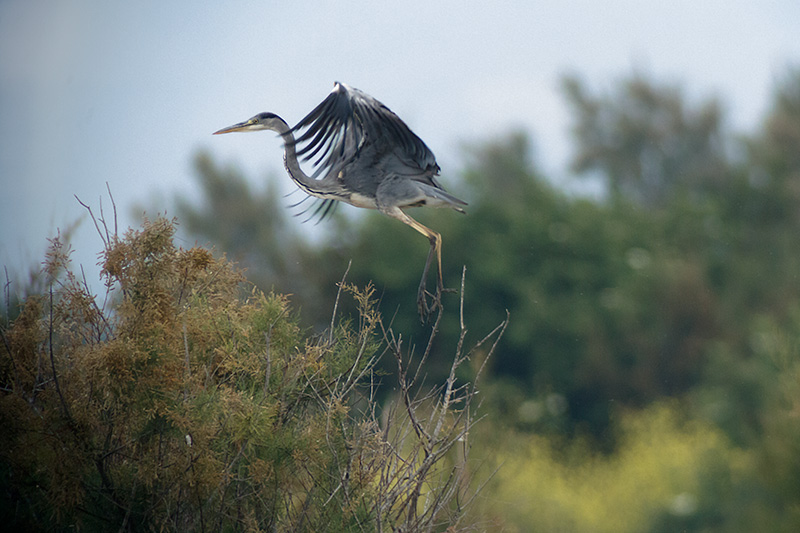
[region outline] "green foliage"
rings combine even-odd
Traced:
[[[373,288],[340,287],[354,299],[359,315],[355,322],[341,321],[323,336],[307,338],[283,297],[253,289],[242,295],[242,276],[228,262],[201,248],[178,249],[173,246],[174,223],[161,217],[122,237],[107,234],[102,266],[109,290],[103,303],[68,270],[69,250],[55,238],[46,261],[47,291],[28,298],[19,316],[2,334],[0,417],[0,475],[3,479],[2,518],[8,527],[48,530],[61,529],[140,531],[379,531],[388,530],[429,531],[440,525],[458,527],[468,489],[465,453],[457,461],[450,450],[472,427],[471,388],[413,399],[410,386],[404,386],[395,407],[382,414],[374,400],[375,365],[381,354],[381,335],[393,337],[374,308]],[[388,342],[400,373],[407,367],[398,342]]]
[[[466,320],[481,332],[509,310],[512,319],[491,369],[494,377],[511,378],[522,402],[557,395],[567,400],[556,426],[562,431],[585,427],[603,438],[614,401],[638,407],[665,395],[679,394],[692,388],[702,373],[704,349],[718,331],[716,300],[705,265],[683,252],[688,241],[699,248],[705,246],[708,238],[695,232],[707,215],[707,209],[688,206],[675,213],[654,213],[623,202],[604,204],[570,197],[546,182],[531,163],[526,136],[514,135],[471,150],[473,160],[463,178],[471,191],[469,213],[465,218],[446,211],[422,211],[414,214],[444,235],[445,283],[453,286],[456,265],[466,265],[470,282],[465,297]],[[420,271],[407,258],[424,257],[425,243],[402,227],[376,217],[363,227],[350,276],[361,283],[375,278],[384,310],[402,309]],[[538,431],[548,426],[517,418],[517,409],[498,409],[499,417]],[[413,330],[413,317],[399,312],[395,322],[404,332]],[[446,367],[444,361],[433,360],[428,371],[437,380]],[[441,340],[457,334],[457,324],[444,321]]]
[[[740,493],[729,513],[731,520],[741,523],[739,528],[730,527],[731,531],[750,531],[760,529],[772,531],[793,531],[800,527],[798,504],[800,500],[800,487],[797,482],[800,471],[800,416],[800,309],[795,305],[784,319],[762,315],[754,316],[747,335],[748,341],[745,355],[729,347],[720,346],[713,355],[708,378],[690,396],[699,416],[713,422],[749,450],[752,458],[753,476],[749,485],[740,489]]]
[[[752,475],[753,455],[731,446],[722,432],[711,424],[685,420],[678,405],[671,402],[653,405],[642,411],[625,413],[616,424],[619,434],[617,450],[611,455],[602,455],[592,451],[590,443],[580,440],[556,446],[557,440],[507,433],[492,439],[497,450],[497,461],[503,465],[488,490],[494,498],[483,509],[500,531],[634,532],[659,531],[707,530],[722,524],[735,530],[735,521],[724,521],[725,513],[733,510],[730,501],[738,487]],[[670,523],[672,528],[659,529]]]
[[[759,473],[769,495],[761,505],[760,514],[776,517],[774,531],[791,531],[800,527],[800,309],[795,306],[786,324],[780,325],[768,320],[764,321],[756,331],[757,349],[756,356],[771,366],[772,378],[763,389],[769,391],[764,399],[765,407],[758,415],[763,437],[758,442],[758,461]]]

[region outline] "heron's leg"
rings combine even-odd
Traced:
[[[417,302],[421,320],[425,322],[428,316],[437,309],[442,309],[441,297],[443,290],[443,285],[441,265],[441,244],[442,240],[439,234],[431,231],[429,239],[431,245],[420,282],[418,291]],[[427,289],[427,280],[430,267],[433,259],[435,253],[437,264],[437,285],[435,293],[430,293]],[[427,298],[429,295],[432,299],[429,307]]]
[[[441,294],[444,289],[441,259],[442,238],[439,233],[431,231],[433,237],[430,237],[431,247],[429,254],[428,263],[430,263],[432,254],[435,252],[437,261],[437,293]]]
[[[424,305],[425,314],[428,314],[436,308],[441,306],[440,296],[443,290],[443,283],[441,265],[441,244],[442,240],[440,234],[432,231],[429,240],[431,245],[422,276],[418,292],[418,304],[422,313]],[[425,298],[427,291],[427,280],[430,267],[435,253],[437,261],[437,290],[435,295],[431,295],[434,297],[433,305],[428,309]]]
[[[438,233],[418,222],[408,215],[397,206],[381,210],[387,215],[397,219],[413,228],[423,235],[427,237],[431,245],[423,272],[418,291],[417,302],[420,315],[423,320],[434,310],[442,308],[441,300],[441,296],[443,289],[443,280],[441,262],[441,248],[442,238]],[[437,289],[435,294],[430,294],[427,290],[427,277],[435,254],[437,264]],[[431,306],[428,306],[427,297],[429,293],[432,298]]]

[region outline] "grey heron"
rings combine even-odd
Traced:
[[[418,290],[417,301],[420,315],[423,319],[436,309],[441,309],[441,295],[443,288],[441,258],[442,236],[406,214],[406,208],[422,206],[451,208],[462,213],[466,203],[446,192],[436,179],[440,169],[431,150],[399,117],[378,100],[359,90],[337,81],[329,95],[293,128],[274,113],[260,113],[247,120],[219,130],[214,135],[242,131],[273,130],[282,137],[284,144],[284,165],[289,175],[298,187],[309,195],[324,200],[320,208],[324,216],[337,200],[362,208],[375,209],[412,227],[430,241],[430,248]],[[435,294],[429,293],[426,286],[429,269],[435,256],[437,264],[437,288]],[[309,177],[301,167],[297,157],[310,162],[315,171]]]

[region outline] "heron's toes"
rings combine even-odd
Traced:
[[[421,324],[424,324],[428,321],[429,311],[426,304],[423,300],[418,300],[418,310]]]
[[[430,317],[435,311],[443,309],[441,298],[442,290],[437,290],[436,293],[432,293],[423,288],[418,294],[417,303],[421,321],[423,324],[427,322]]]
[[[427,291],[422,288],[418,293],[417,302],[420,319],[422,324],[426,323],[430,314],[430,310],[427,304],[427,300],[426,295]]]

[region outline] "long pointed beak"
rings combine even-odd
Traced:
[[[223,134],[238,131],[242,131],[249,125],[247,121],[241,122],[225,128],[223,128],[213,133],[213,135]]]

